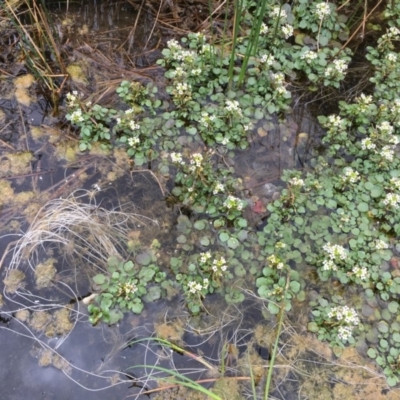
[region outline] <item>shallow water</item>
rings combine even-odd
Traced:
[[[139,393],[135,378],[155,373],[150,369],[129,370],[132,365],[161,365],[169,368],[190,369],[195,379],[208,379],[210,371],[191,357],[174,353],[152,342],[127,346],[132,340],[157,335],[178,343],[194,354],[202,355],[215,365],[219,366],[224,344],[232,344],[232,351],[226,355],[228,375],[249,375],[244,367],[246,350],[250,343],[252,362],[267,365],[275,320],[263,318],[261,304],[249,298],[242,306],[228,306],[215,295],[204,301],[210,314],[190,319],[179,295],[170,299],[148,304],[141,316],[129,315],[116,326],[108,327],[103,324],[93,327],[87,322],[87,308],[74,297],[84,297],[92,291],[86,275],[77,275],[76,270],[85,271],[85,262],[81,260],[75,264],[64,254],[46,242],[34,262],[41,262],[50,256],[57,256],[57,274],[55,287],[39,292],[35,290],[33,273],[27,272],[28,284],[17,295],[11,294],[2,309],[4,320],[0,322],[0,357],[3,361],[0,368],[1,397],[8,400],[25,399],[28,393],[31,399],[99,399],[122,398]],[[10,182],[15,195],[31,191],[35,194],[27,201],[3,203],[0,216],[2,233],[13,235],[26,231],[39,209],[51,199],[68,196],[72,191],[84,189],[90,191],[97,205],[109,210],[118,207],[130,209],[135,206],[138,213],[156,220],[158,224],[137,227],[133,232],[140,235],[140,241],[148,247],[156,237],[163,245],[160,257],[169,257],[177,249],[174,236],[179,211],[168,206],[159,187],[171,185],[166,179],[159,184],[151,173],[131,171],[129,164],[118,153],[108,154],[96,149],[90,154],[77,154],[76,142],[67,136],[73,133],[58,127],[59,120],[48,115],[43,97],[33,94],[31,104],[25,105],[6,95],[14,87],[11,83],[8,89],[1,93],[0,108],[4,111],[6,128],[1,137],[17,149],[32,153],[32,160],[17,169],[9,148],[2,147],[3,161],[7,159],[14,168],[4,169],[1,176]],[[276,120],[261,121],[252,135],[250,149],[236,153],[233,161],[237,175],[242,177],[248,198],[269,200],[283,185],[279,178],[285,168],[302,168],[307,165],[310,155],[318,145],[322,132],[309,108],[299,106],[283,123]],[[153,22],[151,14],[144,11],[134,35],[128,35],[138,11],[123,3],[83,3],[71,3],[67,16],[61,5],[53,4],[56,23],[61,25],[65,17],[71,18],[65,31],[79,55],[95,49],[104,54],[115,52],[117,64],[125,67],[133,64],[144,65],[151,62],[157,51],[150,55],[136,54],[137,47],[143,48]],[[289,326],[284,334],[285,345],[293,354],[283,353],[277,364],[295,366],[277,369],[277,381],[282,382],[274,393],[275,398],[288,400],[292,398],[320,398],[316,394],[302,393],[301,374],[319,374],[318,363],[333,358],[332,352],[309,338],[305,343]],[[51,338],[14,318],[17,310],[24,307],[54,311],[61,304],[68,305],[71,300],[74,311],[73,318],[76,324],[70,333]],[[295,327],[304,330],[307,320],[302,303],[295,306]],[[264,213],[249,211],[254,230],[263,224]],[[4,236],[0,243],[1,254],[17,236]],[[313,382],[316,388],[335,385],[324,369],[324,385]],[[157,30],[147,47],[153,48],[161,35]],[[138,384],[153,388],[143,377]],[[0,272],[3,280],[9,257]],[[25,272],[30,270],[26,262],[20,266]],[[66,360],[54,359],[56,353]],[[40,137],[34,126],[42,129]]]

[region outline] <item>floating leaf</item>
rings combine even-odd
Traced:
[[[205,228],[206,224],[207,223],[203,220],[199,220],[195,222],[193,226],[194,226],[195,229],[199,230],[203,230]]]
[[[101,274],[99,274],[97,275],[92,278],[95,283],[99,285],[103,284],[104,282],[105,284],[106,279],[105,275]]]
[[[225,232],[221,232],[219,235],[219,239],[223,242],[224,242],[228,241],[229,237],[229,234]]]
[[[232,238],[229,238],[227,243],[228,245],[231,249],[235,249],[240,245],[239,241],[235,238],[231,237]]]

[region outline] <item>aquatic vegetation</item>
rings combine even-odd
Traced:
[[[37,288],[39,289],[47,287],[51,284],[57,272],[56,267],[55,269],[54,265],[56,261],[54,258],[50,258],[44,262],[37,265],[36,264],[35,271],[35,279]]]
[[[8,293],[14,293],[20,288],[24,286],[25,274],[21,270],[15,269],[13,269],[8,272],[6,277],[3,281],[3,282],[5,286],[5,291]]]
[[[400,289],[396,241],[399,232],[400,180],[398,153],[399,104],[396,42],[400,31],[392,25],[379,39],[375,48],[368,48],[366,57],[374,71],[371,81],[376,90],[340,102],[337,114],[319,117],[327,132],[323,140],[326,149],[312,158],[309,171],[285,171],[281,179],[287,186],[267,206],[268,213],[257,228],[253,223],[250,193],[244,190],[233,160],[233,150],[247,148],[251,134],[269,114],[289,111],[295,86],[306,85],[311,92],[329,87],[339,88],[349,69],[351,51],[341,45],[348,37],[345,12],[341,16],[335,4],[301,1],[292,5],[263,1],[261,7],[245,0],[234,3],[241,6],[243,24],[234,39],[230,56],[224,50],[225,43],[213,42],[204,33],[190,34],[181,40],[170,40],[158,65],[164,66],[167,85],[164,102],[155,97],[158,90],[154,85],[144,86],[137,82],[123,81],[116,91],[124,104],[121,110],[93,104],[75,91],[67,95],[67,119],[79,130],[81,151],[98,147],[110,148],[114,143],[124,148],[136,167],[152,161],[163,176],[174,180],[168,202],[181,212],[173,229],[174,243],[163,254],[164,264],[158,261],[155,249],[164,249],[161,241],[147,251],[128,227],[129,214],[105,210],[97,204],[86,204],[74,195],[67,199],[56,199],[46,205],[16,247],[37,250],[40,244],[58,242],[90,267],[90,274],[97,297],[88,308],[91,322],[113,324],[122,320],[124,313],[140,314],[144,309],[144,302],[159,299],[179,288],[192,317],[207,309],[207,296],[214,294],[229,304],[243,303],[247,293],[264,301],[264,315],[270,319],[277,318],[269,361],[258,368],[249,367],[253,398],[268,398],[272,387],[275,361],[279,360],[286,315],[301,304],[310,309],[303,326],[334,348],[335,354],[342,354],[346,345],[356,345],[382,368],[391,387],[399,382],[398,366],[400,329],[396,319]],[[161,380],[195,389],[214,398],[221,398],[177,371],[155,365],[151,370],[174,376]],[[69,311],[62,308],[63,314],[52,319],[66,318],[65,329],[58,330],[42,311],[35,311],[30,320],[36,327],[43,318],[47,335],[65,334],[73,325],[69,320]],[[18,266],[26,254],[16,250],[10,267]],[[320,298],[312,294],[313,285],[321,286]],[[256,359],[249,350],[247,364]],[[164,339],[161,328],[156,328],[157,334]],[[365,291],[365,298],[352,294]],[[116,163],[129,163],[126,157]]]
[[[91,304],[87,307],[90,314],[89,320],[93,325],[101,321],[110,324],[116,323],[123,318],[124,312],[132,312],[136,314],[140,314],[144,307],[142,300],[143,297],[149,301],[158,300],[161,296],[161,289],[160,285],[155,285],[164,281],[166,276],[165,272],[161,272],[155,264],[151,264],[152,260],[148,253],[137,256],[143,265],[140,269],[131,261],[124,262],[115,257],[111,257],[108,261],[107,270],[107,274],[97,274],[92,279],[95,284],[95,289],[100,292],[95,298],[95,304]]]

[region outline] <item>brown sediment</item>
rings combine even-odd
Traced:
[[[24,286],[24,283],[25,275],[21,270],[15,269],[11,269],[13,270],[8,271],[7,275],[3,282],[5,285],[5,291],[8,293],[14,293],[20,288]]]
[[[36,285],[38,289],[44,288],[50,286],[57,272],[56,267],[55,269],[54,265],[57,261],[53,258],[51,258],[42,263],[38,264],[35,268],[35,277]]]

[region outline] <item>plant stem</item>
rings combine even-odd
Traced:
[[[268,373],[266,382],[265,387],[264,396],[264,400],[268,399],[272,377],[273,367],[275,362],[276,354],[278,349],[279,341],[282,329],[284,315],[285,315],[284,311],[285,305],[283,302],[280,307],[279,315],[278,324],[274,346],[269,365]],[[290,278],[288,274],[286,280],[285,295],[289,286]]]

